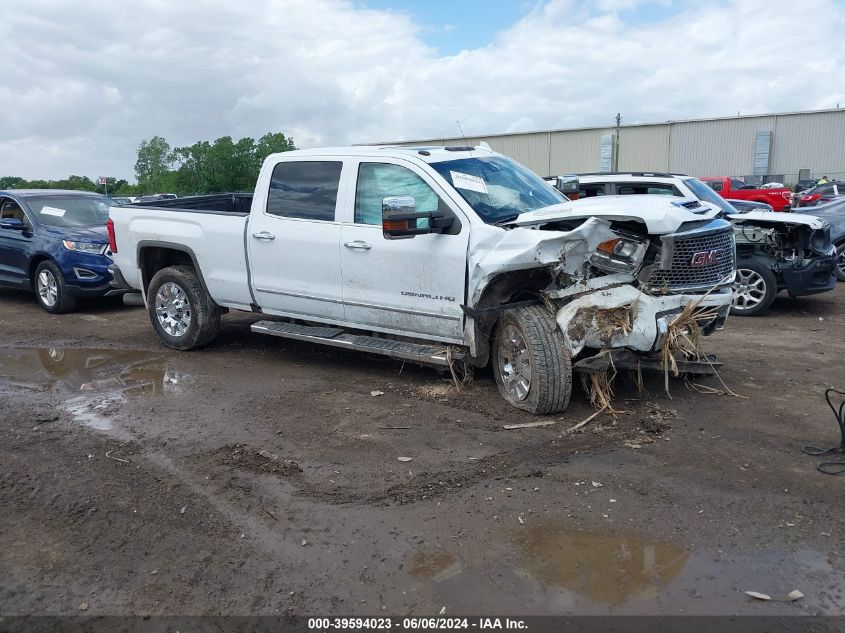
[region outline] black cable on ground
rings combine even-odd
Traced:
[[[825,398],[836,419],[841,435],[841,442],[839,446],[826,449],[810,446],[805,446],[802,450],[803,453],[813,456],[818,456],[832,454],[845,454],[845,391],[833,388],[828,388],[825,392]],[[819,463],[816,467],[819,472],[830,475],[839,475],[845,473],[845,460],[838,461],[828,461]],[[832,394],[843,396],[842,401],[837,408],[832,401]]]

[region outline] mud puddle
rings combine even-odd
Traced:
[[[45,347],[41,348],[0,348],[0,392],[20,390],[49,393],[61,401],[60,408],[67,412],[74,421],[86,427],[101,431],[115,430],[110,415],[130,398],[168,396],[186,393],[190,389],[191,376],[174,368],[172,359],[168,355],[140,351],[86,348]]]
[[[414,550],[404,569],[411,577],[428,582],[449,608],[511,606],[532,613],[567,614],[621,614],[644,615],[671,614],[745,613],[774,614],[845,614],[845,599],[841,585],[845,561],[832,545],[829,551],[802,548],[794,551],[778,549],[697,549],[632,533],[580,531],[559,521],[548,520],[500,533],[482,562],[440,550]],[[746,596],[746,590],[770,594],[774,601],[763,603]],[[797,588],[805,597],[792,603],[786,596]],[[520,601],[511,603],[513,596],[520,596]]]
[[[677,577],[688,561],[689,552],[680,545],[649,540],[640,536],[570,531],[557,523],[540,523],[514,533],[512,540],[520,555],[521,564],[528,573],[545,584],[582,595],[591,601],[608,605],[618,605],[637,599],[655,596]]]

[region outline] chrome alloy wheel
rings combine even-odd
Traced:
[[[37,281],[37,290],[41,300],[44,305],[51,308],[56,304],[58,296],[58,286],[57,281],[52,273],[48,270],[43,270],[38,274]]]
[[[514,325],[508,324],[502,331],[499,341],[499,352],[498,357],[500,365],[500,371],[504,388],[510,398],[517,401],[525,400],[530,390],[532,371],[530,356],[527,346],[522,334]]]
[[[179,337],[185,334],[191,324],[191,307],[187,296],[183,289],[174,282],[167,282],[159,288],[155,298],[155,312],[160,325],[166,333],[174,337]]]
[[[762,303],[765,298],[767,290],[765,279],[758,273],[752,270],[739,268],[737,269],[736,280],[733,287],[733,305],[736,310],[749,310]]]

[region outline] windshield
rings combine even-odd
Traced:
[[[708,186],[696,178],[690,178],[683,181],[685,185],[689,188],[698,199],[702,201],[714,204],[727,213],[733,214],[738,212],[736,208],[715,192]]]
[[[495,223],[516,218],[520,214],[563,202],[568,199],[534,173],[511,159],[502,156],[480,157],[434,163],[430,164],[443,178],[447,180],[482,219],[489,224]]]
[[[26,197],[26,202],[42,224],[52,226],[75,226],[84,227],[105,225],[109,215],[109,207],[114,203],[111,199],[104,196],[70,195],[50,195]]]

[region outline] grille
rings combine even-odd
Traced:
[[[733,273],[735,266],[735,248],[732,228],[722,232],[685,239],[675,239],[670,269],[659,269],[659,256],[648,282],[651,286],[671,290],[700,287],[713,287]],[[715,252],[715,262],[693,267],[693,257],[698,254],[710,254]]]

